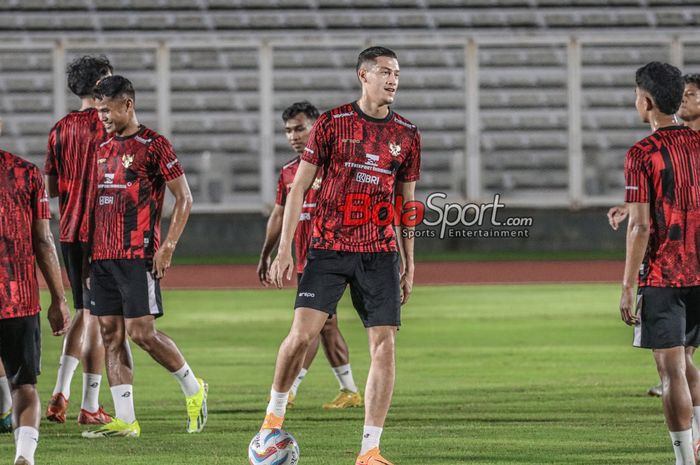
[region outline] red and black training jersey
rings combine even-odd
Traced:
[[[82,111],[74,111],[62,118],[50,131],[44,174],[57,177],[58,183],[60,218],[60,242],[89,242],[90,210],[93,204],[96,184],[95,153],[100,144],[106,140],[107,134],[95,108]]]
[[[294,239],[297,262],[297,272],[302,274],[306,262],[306,258],[311,237],[312,227],[312,222],[316,206],[317,196],[322,183],[322,178],[319,174],[315,179],[312,185],[306,194],[299,220],[295,233],[295,239]],[[292,184],[300,163],[300,158],[298,157],[293,160],[282,167],[278,181],[276,200],[276,204],[285,207],[287,196],[291,188]]]
[[[397,250],[395,234],[392,222],[395,211],[393,206],[395,182],[413,182],[420,178],[421,138],[417,127],[391,110],[385,119],[376,119],[364,114],[356,103],[350,103],[322,114],[313,127],[302,159],[323,169],[324,180],[318,196],[316,215],[313,225],[311,247],[315,248],[355,252],[388,252]]]
[[[39,168],[29,162],[9,153],[0,150],[0,319],[14,318],[35,315],[40,311],[38,286],[36,272],[35,258],[32,241],[32,225],[36,219],[50,219],[48,198]]]
[[[639,285],[654,287],[687,287],[700,285],[700,205],[700,133],[682,126],[664,127],[634,145],[628,152],[625,161],[626,194],[625,201],[631,203],[649,203],[651,218],[650,238],[643,264],[640,270]]]
[[[184,173],[169,141],[151,129],[141,126],[138,132],[128,137],[113,136],[101,144],[97,152],[97,191],[94,211],[95,227],[93,237],[92,258],[96,260],[109,259],[151,259],[158,248],[160,239],[160,221],[166,182],[179,178]]]

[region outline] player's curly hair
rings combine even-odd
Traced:
[[[135,103],[135,91],[132,83],[125,77],[118,75],[114,75],[102,79],[94,89],[94,98],[101,100],[105,98],[131,98]]]
[[[398,59],[397,54],[391,49],[379,46],[374,46],[368,48],[364,50],[359,54],[356,66],[356,71],[359,71],[364,64],[369,62],[376,63],[376,59],[379,57],[388,57]]]
[[[637,87],[649,93],[652,97],[658,109],[663,113],[669,115],[675,114],[678,110],[681,104],[685,85],[681,71],[676,67],[667,63],[655,62],[651,62],[637,70],[635,79]]]
[[[290,119],[295,117],[299,114],[304,113],[308,118],[312,120],[316,120],[319,116],[319,111],[314,105],[307,101],[302,101],[300,102],[296,102],[292,104],[285,109],[282,114],[282,118],[283,122],[287,122]]]
[[[87,55],[75,59],[67,66],[68,82],[68,87],[74,94],[81,98],[91,96],[96,83],[101,79],[113,72],[113,68],[108,58],[104,55],[96,56],[91,56]]]
[[[685,84],[693,84],[700,89],[700,74],[696,73],[690,73],[683,76],[683,81],[684,79]]]

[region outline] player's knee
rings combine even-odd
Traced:
[[[380,337],[373,340],[371,345],[370,350],[373,356],[385,355],[389,354],[393,354],[395,349],[394,338],[390,336]]]
[[[153,340],[155,336],[155,332],[138,328],[134,328],[129,330],[129,336],[133,342],[143,349],[148,350],[152,345]]]
[[[307,332],[299,331],[293,331],[288,335],[287,340],[287,344],[291,346],[292,350],[304,350],[308,349],[311,345],[315,337],[315,336]]]
[[[670,363],[666,362],[659,365],[659,373],[663,379],[685,379],[686,375],[686,367],[684,363]]]
[[[103,344],[105,348],[112,348],[118,345],[118,334],[115,332],[110,330],[110,328],[105,327],[101,327],[100,332],[100,336]]]
[[[325,340],[329,340],[338,337],[339,330],[338,329],[337,323],[329,319],[324,325],[321,331],[321,337]]]
[[[30,384],[22,384],[20,385],[12,385],[11,388],[13,396],[18,396],[19,399],[24,400],[33,398],[36,394],[36,385]]]

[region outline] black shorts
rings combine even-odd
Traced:
[[[336,302],[329,310],[331,311],[329,311],[328,319],[331,319],[336,312],[337,310],[337,303],[339,302]],[[297,273],[297,282],[298,284],[301,283],[301,278],[302,280],[303,273]]]
[[[84,285],[83,276],[83,268],[86,263],[87,249],[87,244],[78,242],[61,242],[61,249],[64,263],[72,290],[74,307],[76,309],[89,309],[91,301],[89,291]]]
[[[112,316],[121,315],[125,318],[134,318],[151,315],[157,318],[163,315],[163,311],[159,281],[152,276],[150,263],[143,259],[120,259],[118,260],[96,260],[92,262],[90,277],[92,294],[91,313],[97,316]]]
[[[41,349],[40,316],[37,314],[32,316],[4,319],[0,319],[0,354],[9,382],[14,386],[27,385],[35,385],[41,368]]]
[[[641,323],[635,327],[633,346],[642,348],[661,349],[682,346],[689,346],[698,347],[700,343],[700,287],[672,288],[644,287],[638,288],[636,311]]]
[[[337,305],[347,285],[350,284],[352,301],[365,327],[382,326],[400,326],[401,295],[400,286],[399,255],[394,252],[366,253],[343,252],[318,249],[309,249],[307,263],[298,287],[295,308],[304,307],[320,310],[331,315],[335,314]]]

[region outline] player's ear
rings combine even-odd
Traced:
[[[366,77],[367,71],[364,66],[361,66],[357,72],[358,78],[362,84],[367,82],[367,78]]]
[[[653,109],[655,105],[653,100],[648,94],[644,94],[644,108],[647,112],[652,110]]]

